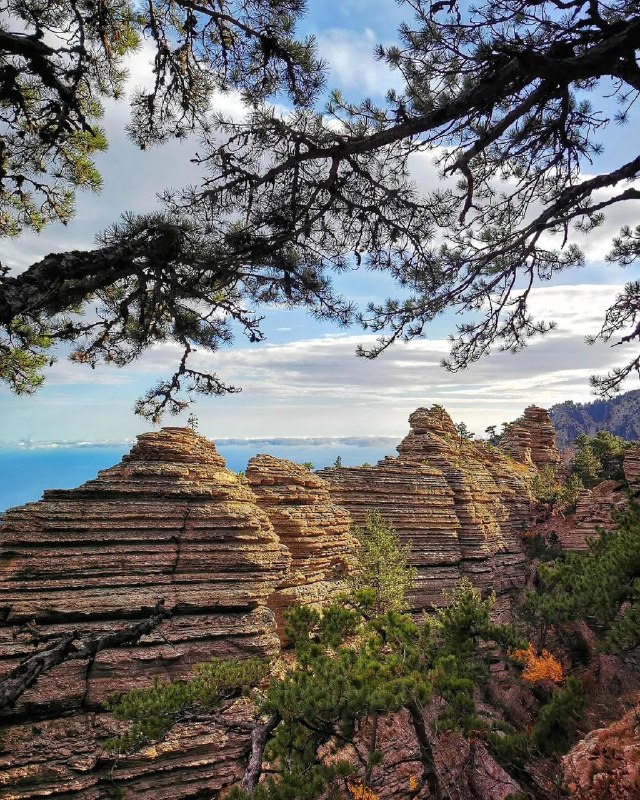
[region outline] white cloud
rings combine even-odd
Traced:
[[[585,285],[545,287],[532,291],[532,310],[561,323],[553,334],[535,342],[518,355],[497,352],[457,374],[448,373],[438,365],[450,347],[446,339],[418,340],[395,346],[373,361],[355,358],[355,345],[373,341],[373,336],[336,334],[276,344],[261,344],[193,355],[194,367],[218,373],[226,382],[243,387],[243,394],[221,399],[201,400],[195,409],[203,432],[214,437],[245,436],[288,436],[401,435],[406,429],[406,418],[416,407],[437,402],[445,406],[457,421],[462,419],[475,430],[516,417],[530,403],[546,406],[568,399],[587,401],[592,399],[587,377],[623,362],[635,348],[613,348],[601,343],[591,347],[584,344],[584,335],[595,331],[603,312],[621,287]],[[131,382],[109,387],[110,408],[104,424],[96,397],[84,399],[72,421],[77,437],[90,438],[113,435],[113,420],[118,411],[125,436],[132,432],[130,409],[137,395],[162,375],[170,374],[180,356],[177,346],[158,346],[144,354],[134,369],[118,371],[104,366],[92,371],[73,364],[59,365],[69,379],[74,371],[96,387],[118,376]],[[91,431],[83,429],[85,415],[91,415]],[[17,427],[11,425],[10,407],[5,437]],[[65,386],[55,385],[58,396],[64,396]],[[73,401],[74,386],[68,386],[70,405]],[[20,400],[20,409],[26,409],[31,400]]]
[[[374,48],[380,40],[372,28],[367,28],[361,33],[341,28],[333,28],[322,32],[316,37],[320,56],[327,62],[331,70],[329,82],[330,87],[337,85],[346,90],[356,90],[359,94],[383,97],[390,87],[400,88],[402,84],[400,73],[391,70],[385,62],[376,60],[374,56]]]

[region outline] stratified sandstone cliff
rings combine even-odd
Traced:
[[[364,524],[367,514],[376,508],[395,529],[402,540],[412,542],[412,561],[418,572],[418,578],[410,602],[414,610],[442,605],[445,600],[443,592],[453,587],[462,576],[467,576],[479,587],[496,591],[505,609],[510,594],[522,588],[524,581],[524,555],[519,535],[530,523],[530,479],[533,472],[532,464],[520,464],[481,442],[471,442],[460,437],[446,411],[437,405],[430,409],[419,409],[410,416],[410,433],[398,447],[399,457],[382,459],[374,468],[329,468],[319,473],[330,480],[335,500],[348,509],[357,524]]]
[[[561,457],[556,445],[556,435],[548,411],[535,406],[530,406],[525,409],[522,417],[508,425],[503,434],[500,441],[500,449],[517,461],[524,464],[532,464],[539,470],[549,467],[556,469],[561,465]]]
[[[325,603],[348,588],[347,577],[353,566],[353,554],[356,543],[350,533],[351,521],[348,512],[331,501],[328,483],[299,464],[267,455],[258,455],[249,461],[246,472],[247,479],[257,499],[259,507],[266,512],[281,543],[287,547],[291,555],[291,565],[269,600],[269,606],[277,615],[279,634],[283,636],[282,612],[295,603],[316,605]]]
[[[43,500],[6,512],[0,534],[0,675],[64,632],[101,633],[147,617],[160,599],[173,616],[133,647],[101,651],[93,661],[71,661],[53,669],[0,718],[5,727],[0,762],[0,798],[19,800],[47,796],[83,800],[107,797],[116,785],[140,800],[175,800],[211,796],[238,780],[249,740],[241,728],[212,722],[177,725],[163,743],[116,762],[101,752],[101,742],[118,731],[118,723],[101,706],[112,693],[148,685],[155,675],[176,680],[188,676],[194,663],[216,657],[271,656],[280,647],[276,619],[291,602],[323,603],[342,590],[353,559],[350,520],[362,526],[369,512],[377,509],[405,541],[410,541],[418,578],[411,600],[414,610],[437,607],[462,576],[499,594],[498,610],[505,610],[526,579],[519,533],[530,525],[530,481],[537,464],[554,460],[548,431],[519,463],[485,444],[461,439],[443,408],[418,409],[410,418],[411,431],[399,447],[397,458],[386,458],[373,467],[329,469],[317,475],[294,463],[260,455],[249,463],[246,480],[230,472],[212,444],[187,429],[169,428],[142,436],[122,462],[75,490],[46,492]],[[239,701],[222,710],[222,716],[240,723],[251,715],[250,705]]]
[[[578,497],[574,514],[561,521],[555,526],[559,544],[563,549],[578,551],[588,551],[588,541],[599,537],[599,530],[611,530],[614,526],[612,518],[612,509],[625,507],[628,501],[626,495],[620,491],[619,486],[615,481],[604,481],[593,488],[583,490]]]
[[[625,478],[630,485],[640,484],[640,444],[635,444],[625,452],[624,465]]]
[[[71,630],[98,632],[119,627],[136,618],[144,618],[161,598],[174,616],[133,648],[101,651],[93,662],[71,661],[54,669],[23,695],[17,707],[4,714],[3,746],[0,756],[0,797],[29,798],[53,794],[69,798],[107,798],[112,778],[138,798],[195,798],[205,785],[209,790],[226,785],[238,776],[239,758],[246,743],[214,725],[177,728],[165,744],[130,760],[121,760],[111,776],[112,762],[100,758],[100,741],[114,732],[113,719],[101,711],[101,704],[110,694],[149,684],[154,675],[173,679],[187,677],[194,663],[212,658],[274,654],[279,646],[273,614],[265,604],[288,567],[289,556],[246,483],[229,471],[211,443],[186,429],[167,428],[158,433],[144,434],[124,461],[75,490],[46,492],[43,500],[7,512],[1,529],[0,604],[4,625],[0,631],[0,669],[3,674],[33,650],[31,626],[35,624],[40,640]]]
[[[459,579],[461,556],[459,537],[460,526],[455,511],[452,492],[441,471],[425,464],[403,462],[396,458],[387,457],[372,467],[328,468],[318,473],[329,480],[332,496],[336,502],[348,509],[355,524],[363,528],[369,513],[378,510],[385,521],[393,526],[402,542],[411,542],[411,564],[418,570],[414,586],[408,600],[415,611],[443,604],[443,590],[451,590]]]

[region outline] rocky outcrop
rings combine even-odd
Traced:
[[[581,492],[578,498],[574,515],[560,522],[555,526],[559,544],[565,549],[579,551],[588,551],[588,541],[599,538],[600,530],[611,530],[614,526],[612,511],[617,508],[622,508],[626,506],[628,501],[626,495],[620,491],[619,483],[615,481],[605,481],[590,489],[586,489]]]
[[[397,448],[401,459],[410,462],[426,463],[440,470],[453,493],[454,509],[460,526],[459,539],[462,560],[460,571],[482,589],[495,590],[500,597],[522,588],[524,580],[524,555],[519,534],[525,530],[530,521],[531,505],[529,486],[531,471],[481,442],[474,442],[460,438],[450,418],[444,409],[437,406],[431,409],[419,409],[409,417],[410,433]]]
[[[69,661],[54,668],[2,715],[4,748],[0,753],[0,797],[15,800],[47,796],[86,800],[108,797],[114,788],[144,800],[213,797],[238,780],[248,744],[247,722],[253,712],[246,701],[229,701],[215,721],[177,725],[162,743],[116,761],[102,753],[101,744],[121,727],[102,705],[111,694],[149,685],[153,678],[186,678],[195,663],[217,657],[272,656],[280,646],[282,610],[294,602],[322,604],[344,588],[354,546],[349,524],[364,525],[369,512],[376,509],[412,547],[411,559],[419,574],[410,602],[416,612],[445,604],[444,593],[466,575],[479,587],[499,593],[498,611],[508,610],[511,598],[525,583],[524,559],[519,534],[530,525],[530,483],[535,461],[552,458],[541,442],[530,447],[531,459],[519,462],[482,443],[462,440],[443,408],[417,410],[410,418],[411,429],[394,458],[385,458],[373,467],[333,468],[313,474],[300,465],[262,455],[251,460],[245,479],[227,470],[214,445],[187,429],[169,428],[143,435],[123,461],[77,489],[46,492],[41,501],[6,512],[0,532],[0,677],[44,644],[72,631],[100,634],[148,617],[160,599],[172,616],[134,645],[101,651],[92,659]],[[398,743],[393,781],[399,798],[409,777]],[[496,765],[487,761],[489,797]],[[464,756],[484,763],[485,755],[474,750]]]
[[[500,441],[500,449],[509,456],[523,464],[531,464],[540,470],[547,468],[558,469],[561,464],[561,457],[556,444],[556,434],[548,411],[535,406],[530,406],[525,409],[522,417],[508,425],[503,434]]]
[[[522,795],[522,787],[492,758],[481,739],[468,740],[456,732],[444,732],[437,736],[432,733],[437,728],[432,707],[427,709],[424,715],[427,734],[434,756],[434,765],[443,798],[451,797],[460,800],[504,800]],[[376,739],[380,759],[372,769],[369,780],[372,791],[378,800],[405,800],[410,797],[420,800],[429,800],[432,796],[424,779],[421,749],[407,711],[382,716],[377,720]],[[368,721],[363,724],[353,743],[333,755],[333,759],[345,759],[356,764],[366,764],[370,750],[373,725]]]
[[[283,611],[295,603],[301,604],[322,605],[348,588],[347,578],[354,565],[353,555],[356,543],[350,532],[351,520],[347,511],[333,502],[330,496],[328,482],[299,464],[267,455],[258,455],[249,461],[246,471],[246,477],[257,499],[258,506],[267,514],[281,543],[287,547],[291,556],[291,565],[269,600],[269,606],[277,615],[279,634],[283,636]]]
[[[624,509],[628,503],[628,496],[621,481],[607,480],[590,489],[584,489],[579,495],[574,514],[562,519],[552,518],[545,527],[555,532],[562,547],[569,550],[584,551],[588,550],[588,542],[599,537],[601,530],[614,530],[613,511]],[[624,476],[632,491],[640,482],[640,446],[634,445],[625,451],[624,460]]]
[[[627,482],[631,485],[640,484],[640,445],[635,444],[625,451],[624,462],[624,472]]]
[[[396,458],[388,457],[371,467],[328,468],[319,472],[331,484],[331,495],[338,504],[348,509],[355,525],[364,527],[367,516],[376,509],[388,524],[392,525],[402,542],[411,544],[410,562],[417,572],[415,583],[408,599],[411,606],[415,611],[442,605],[445,599],[442,591],[451,590],[460,578],[461,555],[459,537],[460,526],[455,511],[452,492],[441,471],[425,464],[403,462]]]
[[[565,782],[572,798],[576,800],[634,800],[640,796],[640,705],[628,712],[620,719],[607,727],[594,730],[578,743],[573,748],[563,759]]]
[[[56,794],[69,798],[107,797],[105,786],[122,785],[135,797],[197,797],[204,787],[224,786],[237,777],[238,757],[247,742],[214,725],[176,729],[165,744],[131,760],[120,759],[116,768],[100,755],[100,743],[116,729],[113,719],[101,710],[103,701],[113,693],[148,685],[154,676],[170,679],[186,678],[196,662],[218,657],[270,656],[278,650],[274,616],[266,602],[289,565],[289,555],[246,482],[228,470],[212,443],[186,429],[167,428],[158,433],[144,434],[123,461],[77,489],[46,492],[42,501],[7,511],[0,532],[0,608],[5,625],[0,630],[0,675],[34,651],[34,641],[50,641],[70,630],[102,632],[147,616],[160,599],[173,616],[133,647],[101,651],[93,661],[70,661],[55,668],[22,696],[17,706],[4,714],[3,749],[0,755],[0,797],[23,798]]]
[[[412,543],[412,562],[419,572],[410,602],[415,610],[437,606],[445,602],[443,591],[452,588],[462,576],[467,576],[482,589],[494,589],[507,607],[509,595],[522,588],[524,581],[524,556],[519,534],[529,525],[531,509],[529,483],[534,467],[520,464],[481,442],[471,442],[460,437],[446,411],[437,405],[430,409],[419,409],[410,416],[410,433],[398,447],[399,457],[382,459],[375,467],[325,469],[320,473],[330,481],[335,500],[348,509],[356,523],[363,524],[368,513],[377,509],[404,541]]]

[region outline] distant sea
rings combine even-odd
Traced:
[[[131,442],[115,445],[71,445],[40,447],[0,448],[0,514],[8,508],[40,499],[44,489],[73,488],[95,477],[98,471],[114,465],[131,449]],[[387,455],[395,455],[395,446],[400,440],[378,438],[371,440],[338,440],[314,444],[312,440],[291,440],[285,444],[254,440],[247,443],[232,443],[216,442],[217,449],[226,460],[229,468],[234,471],[244,470],[249,459],[257,453],[265,453],[299,463],[310,462],[318,469],[334,464],[337,457],[341,457],[343,465],[352,466],[368,463],[373,464]]]

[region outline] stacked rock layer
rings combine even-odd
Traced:
[[[245,474],[260,506],[268,516],[282,544],[288,548],[291,556],[291,566],[269,599],[269,605],[277,615],[279,633],[283,639],[283,611],[295,603],[307,605],[322,605],[348,588],[347,576],[353,567],[353,554],[356,544],[350,533],[351,521],[347,511],[333,502],[330,496],[328,483],[300,464],[266,455],[258,455],[249,461]]]
[[[446,593],[464,575],[481,588],[495,590],[501,600],[497,609],[507,609],[510,595],[524,585],[524,555],[519,535],[530,523],[531,505],[529,487],[533,466],[518,463],[482,442],[471,442],[461,437],[444,409],[435,405],[432,409],[419,409],[410,416],[410,433],[398,447],[399,457],[385,459],[371,468],[330,468],[320,472],[331,481],[336,501],[347,508],[356,522],[362,525],[371,511],[378,510],[404,541],[411,543],[413,562],[418,571],[418,579],[410,601],[414,610],[438,606],[446,602]]]
[[[636,443],[625,452],[624,461],[624,471],[627,482],[631,485],[640,484],[640,444]]]
[[[578,551],[588,551],[588,541],[599,538],[601,530],[611,530],[615,526],[611,515],[614,509],[625,507],[628,502],[626,494],[620,491],[620,485],[614,481],[605,481],[590,489],[586,489],[581,492],[577,500],[575,512],[565,523],[558,525],[556,531],[559,543],[563,549]]]
[[[372,467],[329,468],[319,472],[330,482],[332,495],[336,502],[348,509],[355,524],[363,528],[371,511],[378,511],[386,522],[392,525],[402,542],[411,544],[411,564],[418,572],[409,600],[411,607],[416,610],[438,606],[444,602],[443,591],[451,590],[460,577],[461,555],[459,537],[460,526],[455,512],[453,493],[441,471],[425,464],[404,462],[396,458],[387,457]]]
[[[561,464],[561,457],[557,448],[555,430],[547,410],[534,406],[530,406],[525,409],[522,417],[508,425],[501,438],[500,449],[517,461],[524,464],[531,464],[540,470],[547,468],[558,469]]]
[[[114,693],[149,685],[155,675],[168,679],[186,678],[195,663],[217,657],[269,656],[278,650],[274,615],[267,607],[267,600],[288,568],[290,558],[246,483],[228,469],[212,444],[187,429],[167,428],[158,433],[144,434],[122,462],[75,490],[47,491],[42,501],[7,511],[1,528],[0,611],[5,624],[0,631],[0,670],[3,675],[34,650],[34,629],[40,642],[76,629],[82,633],[110,631],[147,617],[160,599],[173,616],[134,647],[100,651],[94,661],[70,661],[55,668],[22,696],[18,705],[4,714],[3,749],[0,755],[0,797],[19,799],[50,795],[89,798],[107,797],[111,778],[135,797],[195,797],[204,788],[217,789],[235,780],[244,743],[215,726],[186,728],[173,733],[172,742],[132,761],[123,759],[111,774],[113,764],[100,756],[101,741],[114,732],[112,717],[102,711],[102,702]]]
[[[377,510],[412,547],[411,559],[419,574],[410,604],[417,611],[440,606],[460,578],[466,576],[483,589],[496,589],[499,611],[508,609],[512,593],[524,584],[524,559],[518,536],[530,523],[529,483],[534,470],[532,458],[515,461],[491,447],[461,438],[443,408],[419,409],[410,417],[411,431],[399,447],[399,455],[369,467],[328,469],[317,475],[294,463],[259,455],[249,463],[246,480],[229,471],[213,445],[188,429],[168,428],[142,436],[123,461],[77,489],[46,492],[42,501],[7,511],[0,532],[0,677],[38,649],[68,632],[101,633],[147,618],[161,599],[172,616],[134,646],[101,651],[92,662],[73,660],[53,669],[0,716],[4,726],[0,768],[0,797],[15,800],[48,796],[89,800],[107,797],[115,786],[142,800],[214,797],[238,780],[249,742],[241,724],[252,712],[240,702],[221,712],[240,724],[213,722],[177,725],[163,743],[115,762],[100,750],[104,740],[118,731],[118,724],[102,705],[110,695],[150,684],[153,678],[183,679],[197,662],[217,657],[270,656],[278,651],[282,611],[293,602],[322,604],[344,588],[355,544],[350,532],[351,522],[363,526],[370,511]],[[528,448],[538,458],[547,445]]]

